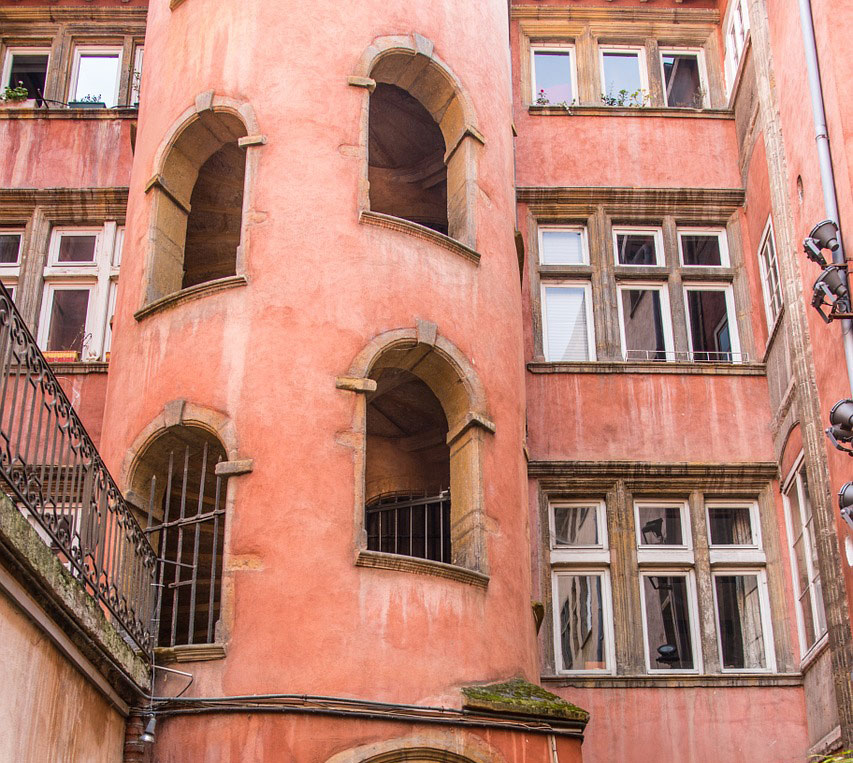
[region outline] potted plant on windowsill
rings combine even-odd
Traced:
[[[35,99],[30,99],[28,91],[21,81],[19,81],[17,87],[7,86],[0,96],[0,106],[11,108],[32,108],[35,104]]]
[[[73,101],[69,101],[68,106],[71,108],[107,108],[106,103],[100,99],[102,99],[101,94],[94,95],[92,94],[88,94],[77,100]]]

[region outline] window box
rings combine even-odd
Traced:
[[[71,363],[79,361],[80,353],[74,350],[54,350],[50,351],[44,351],[44,358],[50,363]]]
[[[106,109],[107,107],[106,103],[102,101],[84,101],[70,101],[68,104],[69,108],[78,108],[101,109]]]

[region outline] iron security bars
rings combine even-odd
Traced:
[[[413,497],[409,495],[397,495],[381,497],[369,503],[364,510],[368,540],[368,550],[397,554],[451,563],[450,514],[450,491],[446,490],[433,497]]]
[[[87,592],[102,604],[112,621],[147,655],[152,645],[151,621],[155,553],[99,455],[96,448],[13,303],[8,291],[0,285],[0,438],[0,487],[13,501]]]

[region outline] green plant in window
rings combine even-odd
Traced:
[[[649,96],[648,92],[642,89],[638,89],[634,91],[629,91],[626,89],[622,89],[615,93],[601,94],[601,98],[605,106],[627,107],[638,108],[648,106]]]
[[[7,86],[4,91],[2,97],[2,101],[15,102],[25,101],[29,96],[27,88],[23,86],[23,81],[19,81],[17,87]]]
[[[78,102],[83,103],[102,103],[102,98],[101,94],[87,94],[78,99]]]
[[[815,755],[810,757],[811,763],[853,763],[853,750],[844,750],[828,756]]]
[[[536,99],[536,105],[542,106],[549,105],[550,101],[546,94],[544,89],[539,89]]]

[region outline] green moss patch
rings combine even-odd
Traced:
[[[556,718],[586,723],[590,717],[587,711],[534,684],[520,678],[516,678],[505,682],[487,685],[462,687],[465,709],[483,710],[499,713],[511,713],[528,715],[533,717]]]

